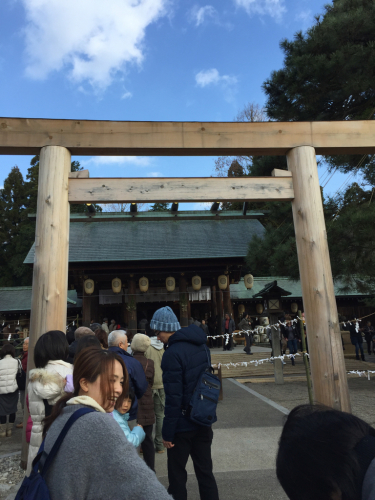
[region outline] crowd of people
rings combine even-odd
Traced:
[[[191,400],[201,374],[211,366],[207,337],[209,326],[192,318],[188,327],[182,329],[172,309],[164,306],[155,312],[150,323],[143,321],[141,330],[130,339],[125,326],[104,318],[102,325],[92,320],[89,328],[83,326],[67,332],[49,331],[40,336],[35,345],[33,356],[35,368],[29,371],[28,387],[24,386],[27,367],[29,338],[24,339],[22,355],[17,359],[14,345],[7,343],[0,350],[0,438],[11,435],[19,401],[29,409],[29,416],[25,432],[29,445],[26,475],[30,475],[34,464],[38,464],[40,446],[44,446],[44,453],[51,454],[65,425],[74,414],[78,417],[65,436],[45,476],[51,499],[67,500],[73,498],[92,499],[101,498],[162,499],[187,500],[187,460],[192,458],[201,500],[218,500],[219,494],[213,471],[211,448],[213,437],[212,427],[197,424],[189,416]],[[323,407],[306,405],[295,408],[288,416],[280,439],[277,460],[277,476],[288,497],[293,500],[331,499],[370,500],[375,499],[375,432],[372,427],[354,416]],[[283,352],[297,353],[301,338],[300,326],[285,315],[279,341]],[[169,485],[167,491],[158,481],[155,474],[155,453],[166,453]],[[349,331],[357,339],[364,334],[369,353],[374,351],[374,329],[368,321],[366,327]],[[231,338],[235,321],[226,313],[220,329]],[[244,331],[252,329],[252,319],[245,312],[237,327]],[[247,333],[244,351],[251,355],[252,335]],[[100,452],[100,461],[91,459]],[[304,481],[294,481],[297,475]],[[359,351],[362,343],[357,340]]]

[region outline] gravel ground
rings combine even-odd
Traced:
[[[253,384],[250,383],[246,385],[257,392],[278,403],[288,409],[291,410],[298,405],[308,403],[308,395],[306,382],[288,382],[283,385],[277,385],[272,382],[271,383]],[[374,427],[375,427],[375,376],[369,380],[365,377],[359,377],[357,378],[350,378],[348,381],[353,414],[361,418]]]
[[[20,454],[0,459],[0,500],[5,500],[10,492],[11,488],[18,484],[24,477],[25,471],[20,468]]]

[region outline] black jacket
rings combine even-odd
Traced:
[[[165,441],[173,442],[174,435],[178,432],[185,432],[197,429],[199,426],[192,422],[189,417],[183,414],[183,410],[188,410],[192,395],[201,375],[211,363],[210,351],[206,348],[207,337],[202,329],[193,324],[176,332],[170,337],[165,353],[162,359],[163,380],[165,392],[165,414],[163,423],[162,436]]]

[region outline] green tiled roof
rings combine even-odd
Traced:
[[[217,220],[178,220],[146,221],[75,222],[70,224],[69,262],[93,262],[162,260],[245,257],[247,253],[249,243],[254,235],[262,236],[265,229],[257,219]],[[25,263],[33,263],[34,257],[34,245],[25,259]]]
[[[301,284],[300,281],[293,281],[284,277],[254,277],[254,283],[252,289],[246,289],[243,279],[240,280],[238,284],[230,284],[230,295],[232,300],[238,300],[255,299],[262,300],[255,296],[268,284],[276,280],[278,286],[291,293],[286,299],[301,298],[302,296]],[[345,293],[340,291],[341,283],[337,280],[334,285],[335,292],[335,296],[363,296],[363,294],[358,292],[355,290]]]
[[[31,308],[31,302],[32,286],[25,286],[23,287],[0,287],[0,312],[17,311],[29,311]],[[68,290],[68,307],[81,307],[82,303],[82,300],[77,298],[77,294],[76,290]]]

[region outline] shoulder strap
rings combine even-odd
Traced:
[[[206,344],[205,346],[204,344],[206,355],[207,355],[208,367],[210,371],[211,369],[211,364],[209,355],[209,351]]]
[[[40,472],[43,477],[46,473],[57,453],[67,433],[75,422],[77,420],[82,416],[88,413],[94,412],[95,410],[91,408],[80,408],[79,410],[75,411],[67,421],[55,442],[52,448],[48,454],[44,451],[40,463]]]

